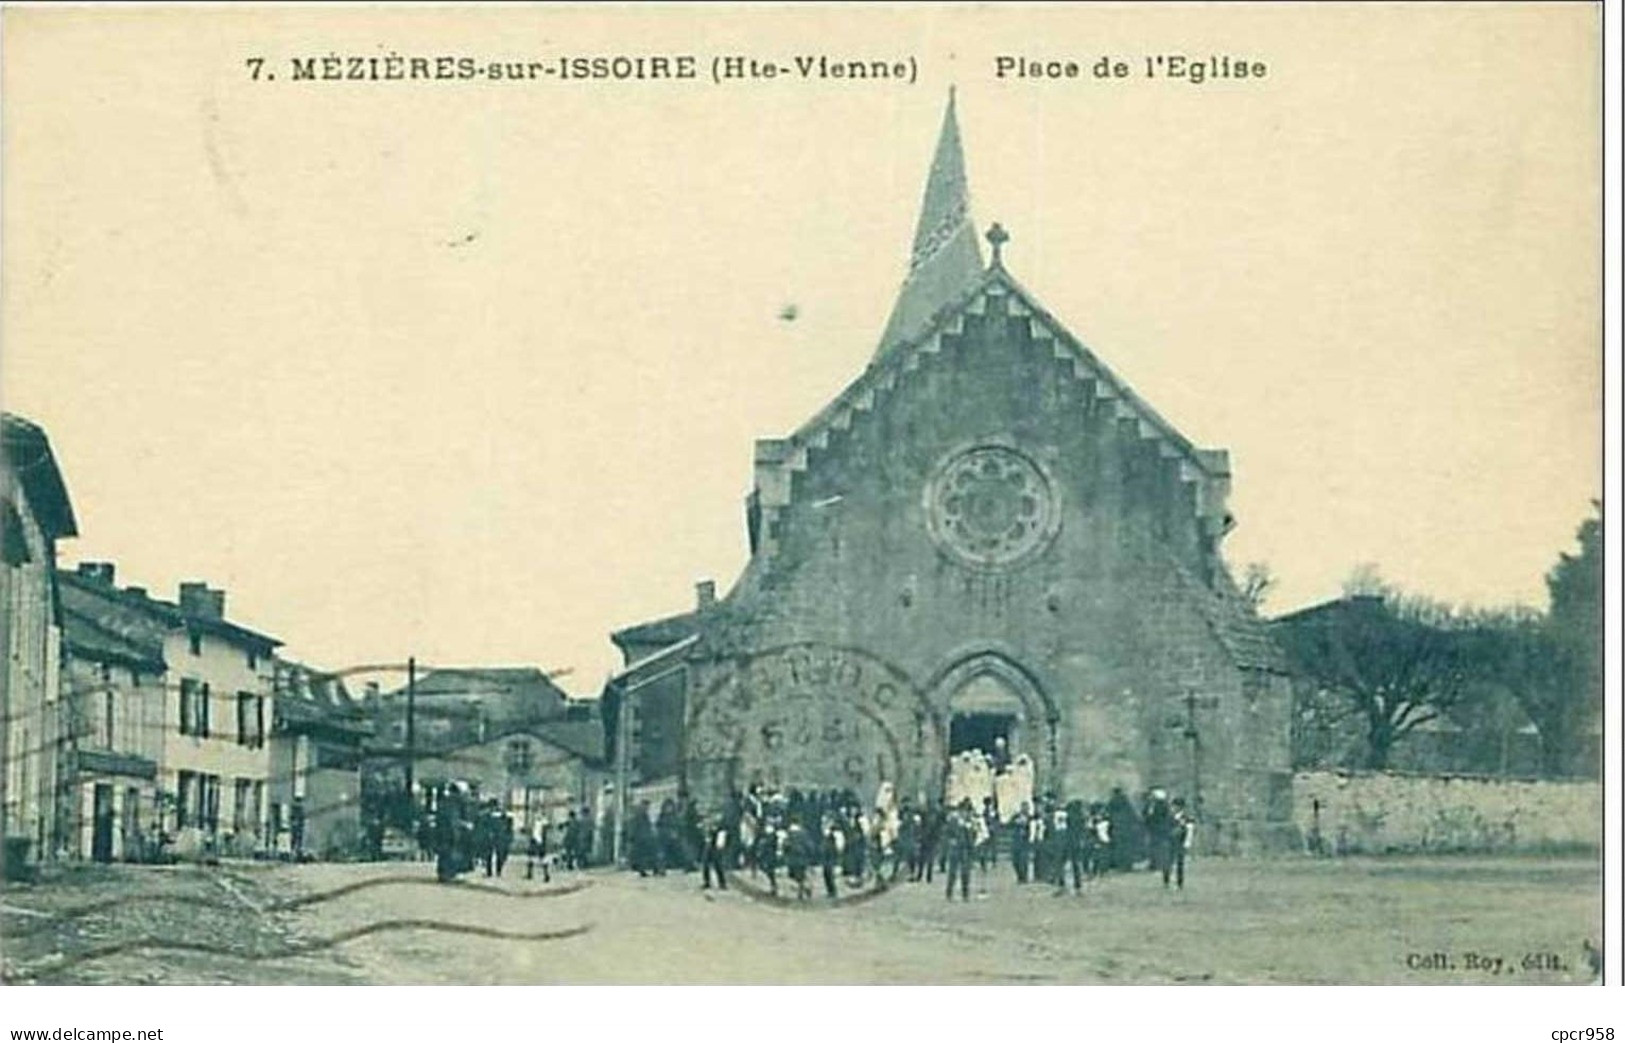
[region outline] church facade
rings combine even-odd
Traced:
[[[821,412],[787,437],[758,441],[746,518],[752,557],[733,589],[684,615],[616,633],[629,663],[604,692],[608,729],[647,784],[665,778],[703,802],[749,784],[856,791],[867,801],[883,781],[918,799],[940,798],[950,756],[1003,741],[1012,754],[1032,758],[1037,790],[1087,800],[1161,787],[1196,803],[1208,843],[1241,850],[1290,840],[1290,687],[1284,661],[1226,570],[1219,545],[1234,523],[1226,507],[1231,475],[1226,452],[1193,446],[1069,333],[1005,268],[998,225],[986,261],[969,215],[960,137],[951,100],[927,185],[908,276],[871,364]],[[635,749],[644,735],[658,735],[663,755]]]

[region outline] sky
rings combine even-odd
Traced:
[[[1229,449],[1234,471],[1230,562],[1266,561],[1278,578],[1271,613],[1331,598],[1359,562],[1415,593],[1472,605],[1544,604],[1543,576],[1601,494],[1600,68],[1592,5],[843,9],[6,11],[0,403],[48,428],[81,525],[62,560],[115,560],[120,581],[170,595],[183,579],[225,587],[229,617],[286,641],[288,654],[328,669],[365,662],[541,665],[576,694],[593,695],[618,662],[610,630],[691,607],[695,580],[732,584],[744,562],[753,440],[787,435],[864,369],[896,296],[948,87],[955,84],[975,220],[1007,227],[1006,266],[1078,337],[1197,445]],[[387,55],[554,61],[561,55],[696,55],[701,77],[682,82],[293,82],[291,58]],[[721,55],[912,62],[914,81],[711,81],[709,61]],[[1265,62],[1263,79],[1179,81],[1137,75],[1146,56],[1178,53]],[[998,55],[1081,62],[1079,79],[998,78]],[[1103,82],[1086,73],[1103,54],[1128,60],[1136,76]]]

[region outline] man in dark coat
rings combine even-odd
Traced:
[[[581,823],[576,811],[572,809],[568,814],[567,819],[563,827],[561,851],[563,867],[567,869],[580,869],[577,859],[580,843],[580,833]]]
[[[952,900],[956,879],[960,886],[961,900],[968,901],[969,881],[977,831],[976,818],[977,812],[967,797],[957,808],[946,817],[942,832],[943,853],[945,858],[947,881],[946,898]]]
[[[495,810],[487,805],[475,807],[472,839],[475,862],[483,867],[485,876],[490,877],[495,874],[496,834]]]
[[[1029,834],[1032,839],[1031,847],[1033,860],[1032,880],[1037,881],[1049,881],[1052,877],[1052,866],[1050,833],[1054,810],[1053,796],[1046,792],[1040,799],[1034,812]]]
[[[704,827],[704,849],[702,855],[702,889],[710,889],[713,873],[720,889],[727,890],[726,874],[732,854],[732,834],[724,812],[711,817]]]
[[[653,824],[650,820],[648,801],[640,801],[629,817],[629,860],[631,868],[638,872],[640,877],[647,877],[651,872],[660,873],[659,845]]]
[[[1168,888],[1173,877],[1179,889],[1183,888],[1186,850],[1192,836],[1193,824],[1182,799],[1169,800],[1162,790],[1154,790],[1148,806],[1145,822],[1150,847],[1152,867],[1161,874],[1164,887]]]
[[[844,825],[838,812],[829,812],[824,815],[821,833],[821,867],[826,896],[832,899],[838,897],[836,879],[843,870],[848,839]]]
[[[924,811],[920,850],[920,872],[916,874],[915,880],[921,879],[921,873],[925,882],[932,883],[933,873],[937,866],[943,844],[945,827],[948,816],[947,811],[939,804],[932,802]]]
[[[773,818],[767,818],[759,826],[752,857],[755,868],[767,875],[771,895],[777,895],[777,871],[781,861],[781,836],[779,822]]]
[[[811,889],[808,880],[808,869],[818,861],[818,839],[800,821],[792,819],[787,832],[785,842],[785,863],[787,874],[795,884],[797,900],[810,899]]]
[[[1031,848],[1031,813],[1029,805],[1023,803],[1018,812],[1014,815],[1008,828],[1011,841],[1011,860],[1018,884],[1024,884],[1028,882],[1030,870]]]
[[[506,811],[499,810],[495,815],[493,824],[494,836],[494,856],[496,875],[501,877],[513,845],[515,826],[512,815]]]
[[[1058,821],[1064,821],[1064,826],[1058,824],[1057,848],[1059,861],[1056,871],[1057,894],[1065,893],[1067,873],[1070,868],[1073,893],[1081,893],[1086,828],[1088,827],[1082,801],[1072,801],[1067,804]]]
[[[1143,828],[1140,817],[1131,801],[1121,787],[1114,787],[1107,803],[1106,814],[1110,824],[1111,846],[1109,861],[1112,868],[1122,870],[1131,869],[1146,857]]]

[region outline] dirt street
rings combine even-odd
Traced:
[[[291,935],[309,942],[393,920],[431,921],[468,929],[531,935],[587,927],[586,933],[555,940],[514,940],[409,927],[385,930],[337,945],[325,974],[341,969],[352,980],[382,983],[961,983],[1216,982],[1566,983],[1591,978],[1581,945],[1598,939],[1598,873],[1590,860],[1460,858],[1265,861],[1215,860],[1194,866],[1188,891],[1167,893],[1150,873],[1109,877],[1081,896],[1056,897],[1048,886],[1017,886],[1003,870],[990,875],[986,896],[949,904],[937,886],[906,885],[870,901],[834,908],[817,900],[795,909],[702,890],[694,875],[646,879],[608,871],[561,875],[552,886],[587,884],[567,896],[533,897],[546,888],[511,865],[499,892],[434,885],[426,865],[315,865],[259,870],[267,894],[307,896],[388,876],[401,881],[362,888],[291,912]]]
[[[938,885],[904,885],[870,900],[832,907],[821,899],[786,908],[742,895],[701,891],[695,874],[649,878],[605,870],[526,881],[521,861],[495,882],[474,874],[459,886],[438,885],[425,863],[234,865],[219,867],[88,867],[0,895],[0,934],[9,983],[1158,983],[1572,983],[1591,979],[1582,945],[1598,940],[1598,870],[1591,859],[1414,857],[1335,860],[1214,860],[1194,864],[1187,892],[1166,892],[1149,872],[1107,877],[1080,895],[1056,896],[1048,886],[1017,886],[1001,866],[969,903],[946,902]]]

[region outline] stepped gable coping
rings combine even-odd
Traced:
[[[963,332],[963,315],[984,315],[989,297],[1010,297],[1009,315],[1028,318],[1033,339],[1054,341],[1056,358],[1072,358],[1074,377],[1095,380],[1097,399],[1118,401],[1119,419],[1137,421],[1141,438],[1158,440],[1163,457],[1181,459],[1182,479],[1194,482],[1199,478],[1222,483],[1230,478],[1229,454],[1226,450],[1197,448],[1133,390],[1047,310],[1002,266],[989,267],[979,281],[935,315],[918,336],[897,343],[848,385],[833,400],[787,438],[756,441],[755,462],[804,470],[807,449],[827,447],[830,430],[848,430],[854,413],[873,409],[877,396],[894,388],[901,375],[918,368],[920,356],[940,351],[941,338]],[[1228,518],[1219,518],[1220,529],[1228,527]]]

